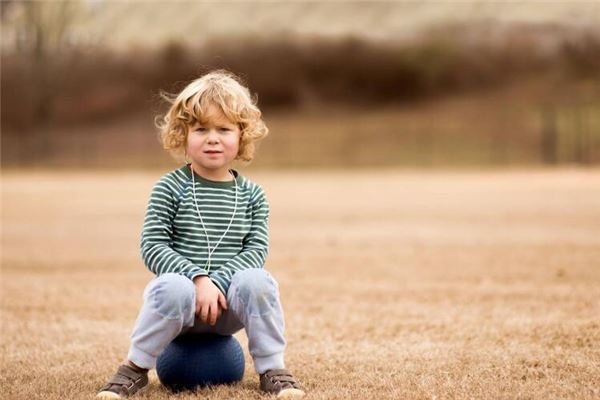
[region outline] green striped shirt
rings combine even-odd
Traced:
[[[208,265],[208,250],[206,233],[212,250],[226,230],[234,212],[235,198],[235,181],[219,182],[208,180],[194,173],[195,188],[197,203],[207,232],[205,233],[196,209],[192,188],[192,177],[190,167],[186,166],[163,175],[154,186],[147,206],[141,240],[141,256],[148,269],[158,276],[170,272],[184,275],[191,279],[197,276],[207,276],[226,294],[233,275],[238,271],[250,268],[263,268],[268,251],[268,228],[269,206],[264,190],[258,185],[233,170],[238,188],[237,208],[229,230],[212,254],[210,269]]]

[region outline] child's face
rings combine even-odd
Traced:
[[[219,178],[225,178],[231,163],[238,154],[240,137],[241,133],[237,124],[230,121],[222,112],[219,107],[211,106],[207,111],[203,121],[200,121],[188,127],[187,146],[187,153],[197,173]]]

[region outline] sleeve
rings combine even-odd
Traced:
[[[269,203],[262,188],[260,188],[251,207],[252,221],[250,230],[243,240],[243,248],[238,254],[228,261],[219,269],[209,274],[210,278],[225,295],[227,294],[231,281],[232,276],[239,271],[251,268],[264,268],[265,261],[268,253],[269,242],[268,233]]]
[[[167,180],[163,178],[156,183],[153,189],[147,206],[141,238],[141,256],[147,268],[157,276],[168,272],[184,275],[191,279],[196,276],[209,275],[207,271],[196,265],[188,259],[172,249],[173,222],[176,212],[175,194]]]

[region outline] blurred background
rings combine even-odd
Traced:
[[[359,399],[600,399],[600,29],[600,1],[517,1],[303,2],[101,1],[0,1],[1,21],[0,343],[0,394],[11,400],[89,399],[123,359],[145,285],[152,277],[139,256],[140,233],[151,188],[161,176],[179,166],[160,145],[153,118],[166,110],[159,91],[175,93],[201,74],[215,68],[227,68],[243,78],[255,94],[271,132],[244,174],[265,189],[270,202],[268,269],[277,277],[286,313],[287,362],[314,400]],[[246,347],[246,376],[240,385],[212,388],[187,398],[262,400]],[[173,399],[152,374],[151,392],[142,399]]]
[[[251,167],[366,167],[389,166],[430,167],[531,166],[569,164],[587,166],[600,164],[600,3],[595,1],[515,2],[189,2],[75,0],[69,1],[1,1],[2,57],[1,94],[3,167],[164,168],[175,163],[162,149],[152,120],[167,107],[158,96],[160,90],[176,93],[191,80],[214,68],[226,68],[240,75],[256,95],[270,131]]]

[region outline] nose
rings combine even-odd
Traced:
[[[207,142],[210,143],[218,143],[218,133],[214,130],[210,130],[207,138]]]

